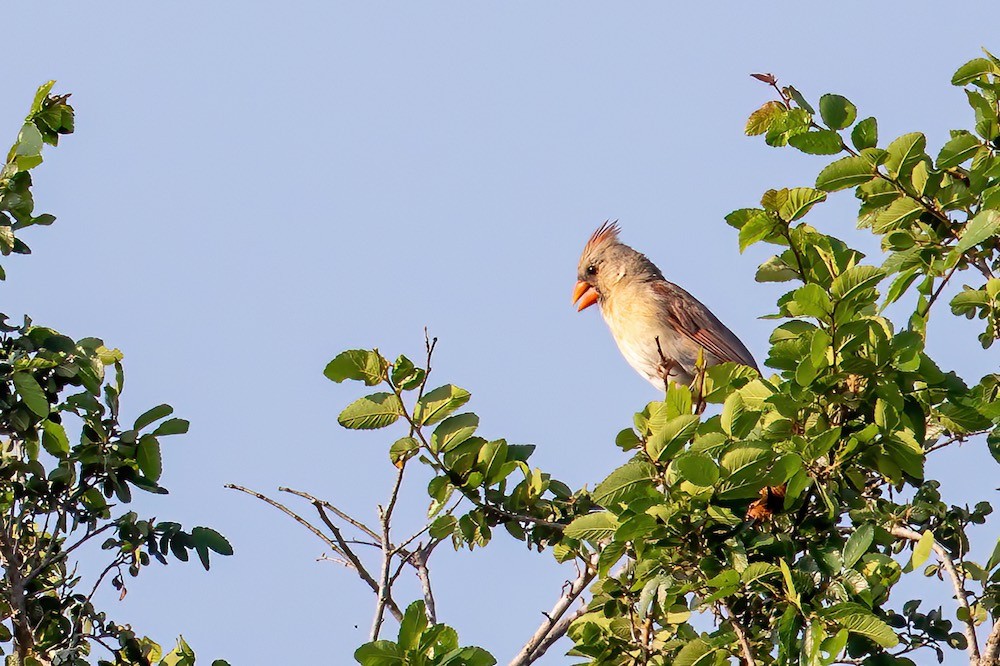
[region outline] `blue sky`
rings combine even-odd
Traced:
[[[810,185],[824,159],[775,150],[741,134],[746,116],[770,95],[749,73],[770,70],[814,99],[826,91],[844,94],[878,120],[881,137],[925,130],[933,155],[951,128],[971,125],[971,113],[949,76],[982,45],[1000,50],[993,24],[939,4],[925,10],[898,3],[832,6],[561,2],[433,3],[253,2],[71,5],[37,2],[5,7],[7,64],[0,127],[12,141],[37,85],[54,77],[59,92],[72,92],[78,127],[36,172],[36,201],[59,221],[26,237],[35,255],[6,262],[3,312],[24,313],[75,336],[99,335],[126,355],[125,417],[165,400],[192,422],[191,434],[164,444],[166,497],[141,497],[141,509],[191,525],[211,525],[230,537],[238,556],[216,561],[211,573],[177,563],[145,573],[120,605],[108,595],[112,613],[168,644],[182,632],[202,658],[226,657],[233,663],[348,663],[355,647],[366,640],[373,599],[351,571],[317,560],[323,546],[274,510],[221,487],[231,481],[269,492],[284,484],[326,497],[367,518],[386,496],[392,471],[384,453],[395,434],[360,435],[339,429],[335,415],[360,389],[330,384],[320,371],[340,349],[376,345],[387,354],[419,354],[425,324],[440,339],[434,376],[470,389],[485,434],[538,445],[535,462],[572,485],[593,484],[624,460],[612,438],[656,392],[622,361],[595,309],[578,315],[569,303],[579,252],[590,231],[606,218],[619,219],[625,239],[713,309],[763,361],[777,287],[752,282],[764,248],[740,254],[724,214],[755,203],[768,187]],[[532,632],[568,575],[550,559],[501,538],[482,553],[437,552],[434,568],[440,617],[505,662]],[[974,444],[933,458],[933,468],[956,503],[998,498],[984,445]],[[973,380],[997,367],[997,350],[979,350],[975,325],[960,321],[935,326],[929,347],[938,361]],[[872,252],[877,247],[853,226],[854,200],[844,193],[815,212],[814,224]],[[426,504],[418,481],[409,488],[402,517],[416,523]]]

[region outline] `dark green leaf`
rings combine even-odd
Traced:
[[[168,416],[173,413],[173,408],[167,404],[162,404],[148,410],[138,417],[133,426],[135,430],[140,430],[158,420]]]
[[[815,130],[793,135],[788,140],[788,144],[807,154],[820,155],[829,155],[839,153],[842,149],[842,145],[840,137],[837,133],[829,130]]]
[[[155,436],[147,434],[141,437],[137,445],[136,460],[140,470],[146,478],[154,482],[158,481],[162,472],[162,463],[159,443]]]
[[[843,553],[844,567],[848,568],[852,568],[868,550],[869,547],[873,541],[875,532],[873,525],[869,523],[864,523],[858,527],[851,535],[846,544]]]
[[[672,465],[683,479],[697,486],[713,486],[719,478],[719,469],[715,462],[705,453],[697,452],[689,452],[675,458]]]
[[[655,466],[643,461],[630,461],[614,471],[595,488],[591,494],[594,502],[601,506],[610,507],[622,501],[626,502],[634,496],[644,494],[647,490],[652,488],[657,472]]]
[[[173,418],[165,421],[158,425],[152,434],[158,436],[182,434],[187,433],[190,425],[190,421],[179,418]]]
[[[834,94],[826,94],[821,97],[819,102],[820,114],[825,124],[833,130],[838,130],[843,129],[851,125],[856,118],[857,112],[855,105],[846,98],[840,95]]]
[[[49,404],[41,387],[32,375],[26,372],[14,372],[11,378],[17,393],[28,408],[35,414],[40,417],[47,417],[50,411]]]
[[[857,150],[862,150],[876,147],[878,138],[877,125],[877,120],[873,117],[869,117],[859,122],[854,128],[851,135],[852,142]]]
[[[427,393],[417,402],[414,412],[414,420],[421,425],[429,425],[439,422],[463,405],[471,398],[471,394],[467,391],[451,384],[448,384],[437,388]]]
[[[938,169],[948,169],[959,165],[972,158],[981,145],[980,140],[975,136],[969,133],[963,133],[957,135],[948,141],[942,148],[937,158],[936,165]]]
[[[816,181],[816,187],[821,190],[832,192],[856,186],[868,182],[874,177],[875,171],[869,162],[860,156],[849,156],[833,162],[820,172]]]
[[[617,518],[612,514],[606,511],[581,516],[573,520],[566,528],[564,532],[565,536],[575,539],[581,540],[598,541],[613,536],[619,525]]]
[[[474,413],[465,413],[446,418],[437,427],[431,435],[431,447],[434,451],[447,452],[473,435],[478,427],[480,418]]]

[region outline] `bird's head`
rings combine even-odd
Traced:
[[[591,236],[584,248],[578,266],[578,280],[573,291],[573,300],[579,312],[607,297],[624,280],[631,278],[646,279],[650,277],[662,277],[658,269],[641,254],[619,241],[620,230],[616,222],[605,221]]]

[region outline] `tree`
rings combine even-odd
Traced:
[[[767,190],[758,206],[734,211],[725,220],[738,231],[740,251],[757,242],[773,245],[778,253],[758,268],[757,282],[791,282],[777,303],[766,377],[733,363],[702,369],[692,386],[669,385],[663,400],[648,404],[614,442],[635,455],[590,491],[572,489],[530,464],[531,448],[477,435],[478,416],[459,412],[471,394],[448,383],[430,390],[432,340],[424,364],[370,350],[344,351],[326,366],[326,377],[380,388],[345,407],[338,421],[347,429],[403,428],[387,452],[397,478],[376,525],[367,525],[328,501],[298,490],[280,489],[309,502],[317,518],[310,520],[276,500],[241,487],[301,522],[372,589],[376,600],[370,640],[354,654],[360,664],[494,664],[496,659],[480,648],[461,647],[454,631],[438,622],[427,561],[440,543],[471,549],[488,545],[496,527],[576,568],[550,612],[510,665],[531,664],[564,634],[574,642],[570,654],[592,664],[867,664],[912,664],[924,654],[964,649],[972,666],[1000,664],[1000,540],[991,552],[970,553],[970,530],[989,521],[992,505],[951,506],[925,464],[941,449],[961,443],[987,448],[1000,463],[1000,374],[991,373],[971,383],[934,363],[925,350],[931,316],[940,317],[948,287],[960,273],[971,281],[950,299],[951,314],[982,320],[982,347],[1000,339],[1000,60],[988,53],[959,67],[951,83],[962,88],[974,113],[974,130],[955,130],[933,159],[921,132],[881,141],[875,117],[858,118],[857,108],[842,95],[824,94],[815,105],[768,74],[755,74],[776,96],[750,115],[745,132],[775,146],[836,158],[819,172],[813,186]],[[815,207],[844,190],[861,200],[857,225],[878,237],[884,254],[875,261],[804,221]],[[418,473],[428,478],[428,523],[394,536],[393,511],[401,483]],[[903,575],[922,570],[926,586],[946,586],[955,601],[948,609],[891,594]],[[420,578],[424,597],[405,608],[392,586],[407,569]],[[382,637],[386,612],[401,622],[395,640]]]
[[[121,422],[120,401],[125,378],[121,352],[92,337],[74,340],[52,328],[37,325],[27,316],[17,325],[0,314],[0,555],[5,573],[0,581],[0,644],[12,647],[6,664],[32,665],[85,664],[95,645],[106,649],[111,658],[97,660],[101,664],[182,666],[194,663],[194,653],[181,637],[175,650],[165,655],[157,643],[110,617],[95,605],[94,594],[108,582],[126,596],[126,576],[135,577],[154,560],[166,564],[170,557],[186,562],[193,550],[207,570],[211,552],[228,556],[233,551],[224,537],[208,527],[195,527],[188,533],[179,523],[142,518],[128,509],[134,489],[162,495],[160,439],[187,432],[189,422],[171,416],[173,409],[165,403],[143,412],[129,427]],[[58,145],[59,137],[73,132],[74,112],[67,95],[52,95],[52,80],[40,87],[0,175],[0,251],[4,256],[30,253],[19,232],[31,226],[52,224],[52,214],[35,215],[30,171],[42,163],[43,145]],[[107,564],[98,571],[81,571],[75,559],[77,549],[100,542]],[[67,285],[74,279],[72,266],[66,267]]]

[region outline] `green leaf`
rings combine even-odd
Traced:
[[[988,74],[998,74],[998,68],[991,60],[984,58],[976,58],[959,67],[951,79],[952,84],[958,86],[964,86]]]
[[[888,145],[886,149],[888,154],[885,165],[891,176],[895,177],[905,175],[920,161],[925,158],[926,137],[921,133],[915,132],[900,136]]]
[[[417,402],[414,412],[414,420],[421,425],[429,425],[439,422],[470,400],[471,394],[467,391],[451,384],[448,384],[437,388],[427,393]]]
[[[798,219],[805,215],[810,210],[812,206],[826,199],[826,193],[821,191],[810,188],[792,188],[787,191],[787,198],[778,211],[781,218],[787,221],[793,221]]]
[[[845,568],[852,568],[861,558],[867,551],[874,539],[875,530],[873,525],[869,523],[864,523],[857,528],[851,535],[844,548],[843,555],[843,563]]]
[[[757,210],[754,215],[750,216],[740,228],[739,233],[739,249],[741,253],[749,246],[761,240],[768,238],[775,230],[775,219],[765,211]]]
[[[820,114],[825,124],[833,130],[839,130],[850,126],[856,118],[857,112],[856,106],[846,98],[840,95],[834,94],[825,94],[820,99],[819,104]]]
[[[719,478],[719,469],[715,462],[706,454],[702,452],[689,452],[675,458],[672,465],[681,477],[694,485],[708,487],[713,486]]]
[[[930,556],[934,543],[934,536],[930,530],[925,530],[914,547],[910,562],[910,569],[915,570],[924,564]]]
[[[764,577],[777,574],[781,571],[779,567],[767,562],[752,562],[741,574],[741,583],[748,585],[757,580]]]
[[[213,529],[206,527],[196,527],[192,529],[191,536],[195,544],[204,546],[220,555],[229,556],[233,554],[233,548],[227,539],[218,532]]]
[[[667,459],[675,455],[694,434],[700,420],[698,415],[681,415],[670,419],[661,427],[657,428],[648,439],[646,445],[646,452],[653,460],[660,461]]]
[[[26,372],[15,372],[11,377],[15,390],[29,410],[38,416],[43,418],[48,416],[50,410],[49,404],[41,387],[32,375]]]
[[[447,452],[466,440],[474,434],[479,425],[479,417],[473,413],[464,413],[444,419],[431,435],[431,448],[437,452]]]
[[[848,269],[834,279],[830,288],[831,295],[838,300],[845,300],[864,290],[876,286],[885,276],[884,272],[878,267],[867,265],[857,265]]]
[[[961,237],[954,247],[953,252],[962,254],[991,237],[996,235],[1000,227],[1000,211],[985,209],[975,216],[964,226]]]
[[[402,390],[412,390],[420,386],[426,376],[426,371],[422,368],[417,368],[411,360],[404,355],[400,355],[393,364],[390,376],[393,385]]]
[[[349,429],[378,429],[390,425],[400,418],[403,412],[403,407],[397,396],[390,393],[376,393],[357,400],[346,407],[338,417],[338,423],[342,426]]]
[[[389,451],[389,457],[392,464],[398,467],[401,462],[408,459],[419,450],[420,444],[418,440],[412,437],[403,437],[392,444]]]
[[[148,410],[138,417],[135,422],[133,428],[136,430],[140,430],[158,420],[168,416],[173,413],[173,408],[167,404],[162,404]]]
[[[369,386],[377,385],[385,378],[388,362],[375,350],[354,349],[345,351],[341,353],[328,363],[324,370],[324,375],[329,379],[338,383],[348,380],[362,381]]]
[[[823,615],[828,619],[832,620],[850,632],[864,636],[887,648],[893,647],[899,643],[899,639],[891,627],[863,606],[855,603],[845,602],[836,605],[827,610]]]
[[[755,281],[760,283],[773,282],[784,282],[792,280],[796,278],[798,274],[795,270],[787,265],[781,258],[774,256],[759,266],[755,276]]]
[[[852,142],[857,150],[862,150],[876,147],[878,138],[877,125],[877,120],[873,117],[869,117],[859,122],[854,128],[851,135]]]
[[[763,134],[769,130],[775,119],[786,112],[784,105],[777,101],[773,100],[767,102],[751,114],[747,121],[745,128],[745,134],[748,136],[755,136]]]
[[[397,643],[402,650],[410,650],[417,649],[422,635],[428,625],[428,620],[426,615],[425,604],[423,600],[417,600],[410,604],[406,609],[399,629]]]
[[[136,457],[136,461],[141,472],[148,479],[154,482],[158,481],[162,472],[162,461],[159,443],[155,436],[148,434],[141,437],[137,446]]]
[[[58,458],[64,458],[69,454],[70,450],[69,440],[64,427],[60,424],[48,420],[44,420],[42,424],[43,431],[42,436],[42,446],[48,453]]]
[[[886,209],[877,214],[871,229],[876,233],[881,234],[900,228],[919,217],[925,210],[919,201],[908,197],[901,197],[892,202]]]
[[[942,148],[937,158],[936,165],[938,169],[948,169],[959,165],[972,158],[981,145],[980,140],[975,136],[969,133],[963,133],[955,136],[946,143]]]
[[[188,432],[190,424],[188,420],[177,418],[173,418],[165,421],[158,425],[152,434],[158,436],[174,435],[179,434],[184,434]]]
[[[815,155],[829,155],[839,153],[842,149],[842,145],[840,137],[836,132],[828,130],[815,130],[793,135],[788,140],[788,144],[796,148],[805,153]]]
[[[875,170],[869,162],[860,156],[849,156],[833,162],[821,171],[816,180],[816,187],[827,192],[832,192],[856,186],[870,181],[875,176]]]
[[[884,309],[902,297],[912,284],[920,275],[918,266],[906,270],[902,272],[894,279],[886,293],[885,301],[880,308],[880,311]]]
[[[15,154],[19,156],[26,156],[30,157],[39,155],[43,145],[43,141],[41,133],[35,125],[31,123],[25,123],[19,133],[15,150]]]
[[[581,540],[598,541],[613,536],[619,525],[618,519],[607,510],[595,513],[587,514],[576,518],[567,526],[564,532],[565,536],[575,539]]]
[[[394,641],[380,640],[364,644],[355,651],[354,656],[355,660],[363,666],[402,666],[408,662]]]
[[[652,488],[657,472],[655,467],[647,462],[639,460],[633,460],[618,468],[611,473],[595,488],[591,494],[593,501],[600,506],[609,507],[613,506],[620,502],[626,502],[635,496],[645,494],[647,490]]]
[[[677,654],[672,662],[672,666],[708,666],[714,661],[713,656],[716,650],[701,638],[695,638],[683,646]]]

